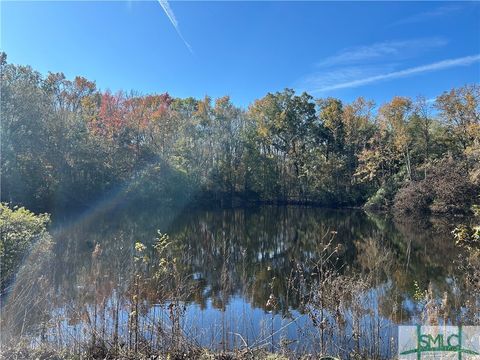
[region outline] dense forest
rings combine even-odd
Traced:
[[[69,81],[61,72],[42,75],[28,66],[8,64],[6,54],[1,54],[1,200],[39,211],[50,211],[59,207],[86,206],[106,197],[156,199],[171,205],[193,202],[229,206],[246,202],[311,203],[327,206],[365,206],[378,209],[394,208],[404,212],[465,212],[478,200],[480,171],[480,86],[474,84],[446,91],[435,99],[395,97],[386,103],[378,105],[361,97],[349,104],[330,97],[317,99],[306,93],[297,94],[291,89],[267,94],[244,109],[235,106],[228,96],[215,99],[173,98],[168,93],[148,95],[98,90],[94,82],[81,77]]]

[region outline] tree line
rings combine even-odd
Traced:
[[[86,205],[120,188],[125,194],[172,203],[195,199],[206,203],[219,202],[230,204],[240,201],[288,203],[315,203],[328,206],[367,206],[384,209],[394,206],[401,211],[465,211],[477,198],[480,171],[480,88],[477,83],[441,93],[434,101],[397,96],[380,106],[362,97],[348,104],[332,97],[317,99],[306,93],[298,94],[291,89],[269,94],[256,100],[246,109],[235,106],[227,95],[216,99],[174,98],[168,94],[113,93],[97,89],[95,82],[79,77],[69,80],[61,73],[50,73],[44,76],[30,67],[11,64],[1,54],[1,200],[49,211],[57,206]]]

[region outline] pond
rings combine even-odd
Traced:
[[[298,206],[261,206],[253,208],[206,210],[145,208],[90,211],[75,217],[55,216],[51,231],[55,241],[52,247],[38,245],[27,258],[8,295],[3,301],[2,322],[3,340],[25,335],[30,341],[43,340],[59,346],[77,346],[94,338],[126,345],[146,343],[153,347],[160,347],[179,338],[194,344],[216,350],[251,347],[298,352],[326,352],[342,355],[357,351],[387,358],[395,352],[396,325],[420,323],[429,298],[440,304],[447,298],[449,306],[437,307],[438,322],[456,322],[463,311],[453,305],[466,295],[458,281],[463,275],[457,263],[460,255],[451,236],[452,224],[446,221],[428,221],[424,219],[398,219],[357,210],[324,209]]]

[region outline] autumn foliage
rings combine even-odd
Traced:
[[[45,77],[28,67],[8,64],[2,55],[2,99],[2,200],[42,209],[50,209],[60,205],[85,204],[117,191],[143,196],[149,199],[160,198],[168,202],[200,200],[230,205],[240,202],[314,203],[331,206],[357,206],[365,204],[375,209],[387,209],[394,205],[397,210],[426,212],[467,211],[472,199],[476,200],[480,175],[480,87],[469,85],[442,93],[433,104],[422,98],[396,97],[376,109],[374,102],[361,97],[349,104],[334,98],[316,99],[307,93],[297,94],[291,89],[268,94],[245,109],[235,106],[228,95],[217,99],[172,98],[168,93],[146,95],[121,92],[99,91],[94,82],[78,76],[72,82],[60,73],[50,73]]]

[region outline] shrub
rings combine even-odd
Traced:
[[[386,193],[385,188],[381,187],[380,187],[375,194],[370,197],[364,206],[366,209],[371,210],[385,210],[388,204],[386,197]]]
[[[430,210],[435,213],[464,213],[469,212],[473,201],[478,194],[478,187],[470,181],[469,173],[465,164],[461,162],[455,161],[451,158],[447,158],[440,162],[433,170],[430,179],[435,196]]]
[[[440,161],[433,166],[425,179],[418,181],[410,182],[405,186],[399,190],[395,197],[394,204],[394,211],[402,213],[424,213],[428,212],[437,213],[465,213],[469,212],[474,199],[478,194],[478,186],[471,182],[468,173],[465,163],[451,159],[453,158],[447,158]]]
[[[377,190],[375,194],[370,197],[364,206],[365,209],[370,210],[387,210],[391,208],[394,200],[394,197],[401,185],[401,179],[404,174],[400,173],[391,177]]]
[[[6,204],[0,202],[0,288],[2,291],[17,271],[24,257],[32,245],[36,240],[43,239],[50,241],[50,237],[47,231],[47,226],[50,220],[49,215],[45,214],[36,215],[30,211],[22,207],[17,207],[11,208]]]
[[[418,213],[428,213],[430,209],[429,208],[432,202],[434,194],[428,181],[409,182],[407,185],[399,190],[395,197],[394,204],[394,211],[407,214]]]

